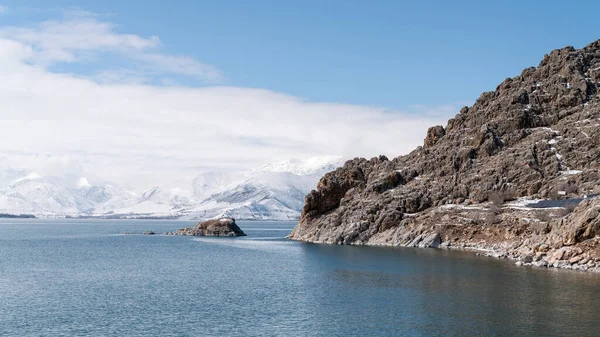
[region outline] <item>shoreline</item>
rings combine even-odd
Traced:
[[[498,206],[490,202],[459,207],[463,205],[443,205],[396,220],[394,224],[384,227],[368,219],[358,218],[352,223],[338,224],[329,220],[331,214],[314,218],[306,216],[286,238],[299,241],[318,243],[400,247],[452,249],[472,252],[479,255],[514,261],[516,266],[526,266],[600,272],[600,233],[596,232],[595,227],[600,221],[600,199],[591,199],[583,202],[571,211],[553,208],[541,209],[514,207],[519,201]]]
[[[375,243],[368,244],[358,243],[346,244],[350,246],[382,247],[395,248],[431,249],[442,250],[451,250],[464,252],[473,254],[474,256],[494,258],[500,260],[514,261],[514,265],[518,267],[531,267],[543,269],[567,270],[574,271],[600,274],[600,265],[597,264],[593,267],[586,267],[586,265],[575,264],[571,264],[565,259],[560,263],[556,263],[551,264],[547,263],[526,262],[522,257],[511,256],[509,252],[503,252],[489,248],[473,246],[454,246],[446,241],[441,243],[438,247],[429,247],[409,246],[397,244]],[[297,242],[314,244],[337,245],[345,245],[336,243],[321,241],[313,241],[298,239],[293,239],[288,236],[286,239]]]

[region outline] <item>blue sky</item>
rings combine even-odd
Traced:
[[[70,8],[98,13],[101,19],[116,23],[118,32],[133,32],[142,36],[160,36],[165,51],[172,53],[187,55],[222,70],[224,78],[217,84],[269,89],[310,100],[368,105],[397,109],[410,110],[412,105],[439,105],[472,102],[484,91],[491,90],[506,77],[517,75],[523,68],[537,64],[543,55],[553,49],[569,45],[580,47],[600,37],[600,21],[579,14],[600,12],[600,1],[586,1],[570,4],[560,1],[484,1],[262,1],[200,1],[196,0],[162,1],[135,0],[73,1],[16,1],[4,0],[2,4],[13,9],[1,19],[7,24],[23,24],[45,19],[58,15],[51,10]],[[89,71],[93,66],[61,65],[66,70]],[[207,85],[188,78],[178,78],[179,82],[188,85]]]
[[[329,155],[371,157],[384,154],[391,158],[408,152],[422,144],[428,126],[443,125],[464,105],[473,103],[482,92],[492,90],[507,77],[519,75],[523,68],[537,65],[546,52],[569,45],[582,47],[600,37],[600,22],[591,15],[600,11],[598,2],[518,1],[485,2],[481,1],[276,1],[190,1],[106,0],[102,1],[0,0],[0,177],[4,171],[55,175],[84,176],[89,181],[108,181],[139,189],[184,179],[189,179],[205,171],[246,170],[273,161]]]

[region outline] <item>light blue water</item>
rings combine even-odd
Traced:
[[[200,238],[167,236],[119,235],[123,231],[153,230],[163,232],[187,226],[192,223],[170,221],[14,220],[0,220],[0,336],[443,336],[598,336],[600,332],[600,276],[586,273],[517,267],[505,261],[478,257],[465,253],[440,250],[331,246],[293,242],[283,239],[295,225],[290,222],[238,222],[248,237],[234,238]]]

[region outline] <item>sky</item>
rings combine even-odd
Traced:
[[[546,52],[569,45],[580,48],[600,37],[600,21],[577,14],[583,8],[587,14],[600,11],[600,3],[592,1],[559,2],[515,1],[490,2],[472,1],[263,1],[210,1],[182,0],[176,1],[0,0],[0,169],[51,175],[68,174],[85,176],[91,181],[110,181],[138,190],[212,170],[244,170],[272,161],[326,155],[370,157],[385,153],[389,158],[406,153],[422,143],[427,127],[444,123],[463,106],[472,104],[482,92],[493,90],[504,78],[518,75],[523,68],[537,65]]]

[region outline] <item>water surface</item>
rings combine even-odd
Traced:
[[[411,249],[317,245],[289,241],[284,238],[294,226],[294,222],[238,222],[248,237],[232,238],[200,238],[173,236],[120,235],[121,232],[150,230],[164,232],[193,224],[178,221],[62,220],[0,219],[0,336],[365,336],[598,336],[600,329],[600,275],[579,272],[516,267],[510,262],[480,257],[467,253],[428,249]]]

